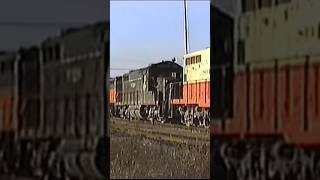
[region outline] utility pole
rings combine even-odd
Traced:
[[[189,30],[188,21],[187,6],[187,0],[184,0],[184,24],[185,40],[185,54],[189,54]]]

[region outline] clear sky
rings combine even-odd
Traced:
[[[110,52],[111,60],[110,64],[111,72],[110,71],[111,78],[129,71],[121,69],[133,69],[147,66],[148,64],[160,62],[162,60],[170,60],[174,57],[179,59],[178,63],[181,63],[181,59],[184,53],[184,8],[182,0],[174,1],[111,1],[110,6]],[[210,46],[210,0],[194,1],[188,0],[189,37],[190,49],[191,52],[203,49]]]

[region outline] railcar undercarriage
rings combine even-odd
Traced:
[[[209,111],[208,109],[200,108],[196,106],[187,106],[185,107],[179,107],[178,110],[180,115],[181,123],[187,126],[197,126],[202,127],[209,128],[210,124],[210,120]]]
[[[107,140],[105,138],[95,139],[89,139],[85,140],[81,139],[36,139],[30,138],[17,140],[11,142],[2,140],[0,152],[0,173],[4,175],[16,175],[24,177],[31,177],[40,178],[46,180],[58,179],[81,180],[91,179],[96,180],[105,179],[107,175],[106,162],[107,161],[105,153],[107,150],[106,144]]]
[[[266,140],[223,140],[219,140],[215,136],[215,140],[211,141],[212,148],[211,153],[211,170],[213,173],[213,177],[218,179],[235,180],[285,180],[289,179],[302,180],[316,180],[320,179],[320,151],[303,149],[289,144],[280,139]]]
[[[111,111],[111,115],[115,117],[119,117],[124,119],[133,120],[135,119],[140,120],[148,120],[153,122],[157,121],[163,123],[169,120],[172,122],[178,122],[187,126],[196,126],[200,127],[209,128],[210,126],[210,117],[208,109],[200,108],[195,106],[193,107],[179,107],[175,109],[172,115],[168,112],[161,111],[160,107],[156,106],[138,105],[129,106],[126,105],[122,106],[115,106]]]

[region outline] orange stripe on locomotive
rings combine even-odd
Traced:
[[[183,99],[174,99],[173,102],[174,105],[181,105],[185,106],[189,105],[194,106],[198,106],[202,108],[210,108],[210,81],[206,81],[206,82],[193,83],[189,84],[184,84],[183,87]]]
[[[116,84],[116,79],[114,78],[110,78],[109,81],[109,89],[110,87],[109,92],[109,103],[111,104],[115,104],[117,99]]]
[[[224,136],[228,135],[263,136],[283,136],[289,142],[305,145],[319,144],[320,130],[320,111],[319,107],[320,103],[319,91],[320,87],[320,66],[316,64],[311,65],[307,69],[302,60],[301,65],[287,66],[275,69],[259,70],[238,73],[234,81],[234,96],[235,100],[234,111],[234,118],[225,121],[225,128],[222,127],[222,123],[216,122],[212,129],[212,133],[216,136],[220,135]]]
[[[0,134],[11,134],[15,132],[16,128],[15,129],[14,116],[14,97],[9,95],[7,96],[1,96],[0,99]]]
[[[116,102],[117,97],[117,93],[116,90],[112,89],[110,89],[109,94],[110,100],[110,104],[115,104]]]

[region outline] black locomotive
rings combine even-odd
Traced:
[[[155,120],[164,122],[168,118],[172,117],[172,113],[170,106],[170,101],[172,98],[172,84],[176,82],[181,82],[182,78],[183,68],[178,64],[172,61],[163,61],[156,64],[152,64],[147,67],[136,70],[133,70],[128,73],[110,80],[110,107],[111,115],[128,119],[144,119]]]
[[[0,148],[0,174],[17,174],[22,173],[27,176],[36,176],[49,179],[62,179],[67,178],[84,179],[107,179],[107,158],[106,160],[107,146],[106,131],[107,127],[105,111],[106,107],[105,97],[106,59],[109,55],[108,29],[109,23],[104,22],[80,28],[64,31],[59,36],[45,40],[38,46],[27,48],[21,48],[18,52],[0,54],[0,66],[6,69],[6,73],[1,75],[0,84],[0,113],[5,112],[5,118],[0,118],[1,143]]]

